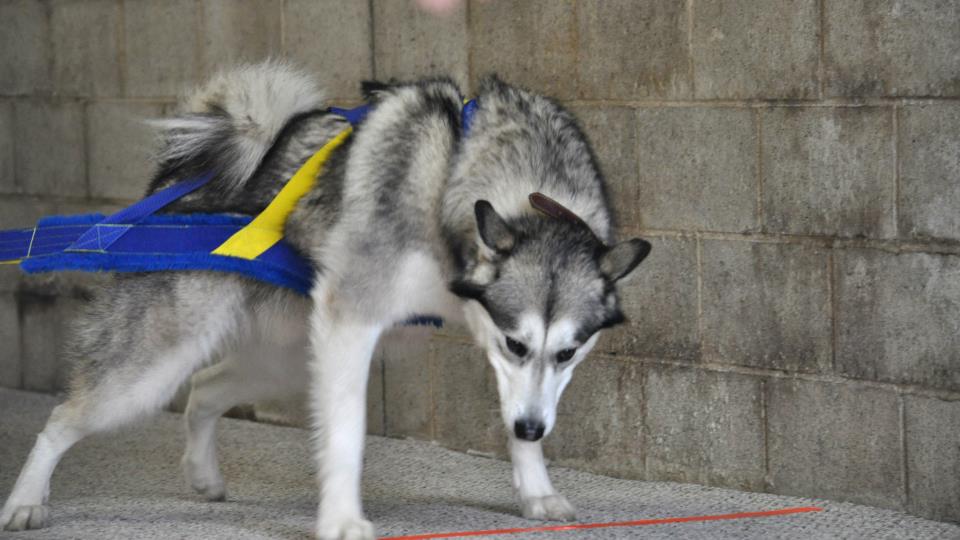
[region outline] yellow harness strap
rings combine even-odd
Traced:
[[[333,151],[343,143],[352,132],[352,128],[348,127],[325,145],[303,164],[269,204],[254,220],[233,235],[213,251],[212,254],[237,257],[247,259],[255,259],[283,238],[285,223],[299,201],[313,186],[325,163]]]

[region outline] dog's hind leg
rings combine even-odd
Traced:
[[[139,283],[136,293],[119,287],[112,290],[113,294],[96,301],[77,329],[72,347],[77,360],[68,400],[54,409],[44,429],[40,434],[14,487],[0,513],[0,528],[15,530],[39,528],[46,525],[48,518],[47,502],[50,478],[62,455],[74,444],[89,435],[117,428],[158,410],[169,401],[180,384],[195,370],[212,356],[223,341],[236,327],[239,298],[222,289],[221,303],[209,307],[194,291],[205,283],[184,283],[173,287],[145,279]],[[147,306],[135,304],[132,300],[163,292],[169,294]]]
[[[45,505],[49,495],[49,481],[54,469],[62,456],[72,445],[89,435],[122,426],[159,409],[172,397],[179,385],[205,358],[191,355],[186,351],[181,350],[167,356],[149,373],[144,373],[139,384],[127,385],[108,377],[88,394],[72,397],[54,409],[44,429],[39,435],[24,467],[0,514],[0,524],[7,530],[35,529],[46,526],[48,511]]]
[[[192,376],[192,387],[185,415],[187,441],[182,463],[183,470],[188,483],[198,492],[209,500],[225,500],[225,489],[216,451],[216,425],[219,418],[228,410],[237,405],[275,398],[305,395],[307,390],[306,346],[258,350],[253,353],[234,353],[218,364],[202,370]]]
[[[36,441],[9,497],[0,514],[0,528],[13,531],[40,528],[46,525],[48,518],[48,509],[45,504],[49,494],[49,480],[53,470],[65,451],[84,436],[83,430],[74,427],[75,422],[71,421],[72,408],[68,402],[54,408],[46,427],[38,436]]]

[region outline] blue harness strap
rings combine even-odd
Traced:
[[[200,177],[179,182],[147,197],[128,207],[123,209],[95,224],[71,245],[68,250],[79,251],[107,249],[132,227],[164,207],[208,183],[213,177],[212,173],[208,173]]]
[[[329,107],[327,110],[331,113],[345,118],[352,126],[356,126],[362,122],[370,111],[371,107],[368,103],[351,109],[347,109],[335,107]]]
[[[165,206],[209,182],[213,175],[208,174],[201,177],[177,183],[107,217],[97,214],[92,214],[68,217],[64,216],[55,216],[41,219],[35,228],[0,231],[0,262],[19,262],[24,259],[48,255],[65,250],[78,251],[99,251],[106,250],[132,227]]]
[[[352,126],[356,126],[362,122],[371,110],[371,105],[365,104],[354,108],[348,109],[333,107],[329,107],[327,110],[332,113],[347,119]],[[468,132],[471,126],[474,115],[478,107],[478,103],[476,99],[472,99],[464,102],[461,114],[461,127],[464,134]]]

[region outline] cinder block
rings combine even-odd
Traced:
[[[11,388],[20,388],[22,372],[21,367],[20,332],[20,326],[17,300],[14,294],[8,292],[0,293],[0,341],[3,345],[0,355],[0,386]]]
[[[26,196],[9,196],[0,199],[0,229],[25,228],[32,227],[39,218],[54,213],[55,206],[53,202],[41,198]]]
[[[59,391],[65,388],[69,367],[62,354],[68,332],[68,322],[75,312],[78,300],[67,296],[49,296],[24,293],[19,295],[20,303],[20,314],[22,362],[22,387],[27,390],[50,392]]]
[[[199,42],[200,18],[196,0],[167,0],[163,2],[144,2],[133,0],[126,0],[124,4],[125,15],[126,87],[127,95],[139,97],[151,96],[178,96],[198,81],[201,76]]]
[[[895,509],[902,508],[900,418],[896,392],[865,386],[855,382],[835,383],[786,379],[772,379],[767,381],[768,455],[771,493],[819,497]]]
[[[121,69],[120,52],[122,8],[115,0],[88,0],[80,1],[56,2],[52,4],[51,35],[53,50],[53,82],[55,91],[62,95],[73,96],[119,96],[121,91]]]
[[[769,232],[797,234],[818,234],[834,236],[888,238],[896,235],[895,213],[896,181],[893,112],[890,108],[870,107],[807,108],[789,107],[762,110],[762,153],[764,226]]]
[[[21,276],[21,271],[18,264],[0,264],[0,293],[12,292],[16,292],[19,288]],[[6,205],[0,200],[0,210],[2,210]]]
[[[48,3],[34,0],[11,0],[0,3],[0,21],[3,21],[3,30],[0,34],[0,95],[22,95],[47,91],[51,88],[50,43],[50,16]]]
[[[283,49],[285,56],[293,59],[315,73],[330,97],[345,100],[360,100],[360,82],[373,77],[370,28],[369,2],[341,2],[334,0],[287,0],[284,4],[284,38]]]
[[[93,202],[89,200],[67,200],[58,202],[54,206],[54,211],[59,214],[64,215],[83,213],[100,213],[105,215],[109,215],[118,211],[129,205],[125,203],[111,203]]]
[[[374,47],[376,62],[376,79],[381,80],[397,79],[408,80],[428,76],[450,76],[458,83],[464,92],[468,93],[468,58],[466,8],[461,6],[446,15],[438,16],[419,9],[415,3],[404,0],[383,0],[373,3]]]
[[[705,240],[702,247],[703,297],[702,303],[703,355],[708,361],[802,372],[829,371],[831,361],[831,327],[828,258],[825,249],[800,245]]]
[[[414,327],[395,329],[385,337],[381,343],[384,377],[385,432],[387,436],[401,437],[410,436],[427,440],[433,439],[433,403],[432,394],[430,329]]]
[[[618,226],[622,229],[638,229],[641,225],[641,217],[638,211],[638,195],[637,132],[636,115],[634,110],[626,107],[611,107],[577,106],[572,109],[590,142],[608,186],[610,199],[614,207]]]
[[[620,477],[643,478],[642,411],[644,393],[639,366],[620,359],[601,356],[589,357],[577,368],[570,383],[559,403],[554,431],[544,439],[545,453],[554,464]]]
[[[14,172],[14,125],[13,102],[5,100],[0,100],[0,193],[12,193],[17,191],[17,187]]]
[[[576,4],[579,44],[576,63],[579,85],[579,97],[590,99],[634,99],[663,98],[684,99],[690,97],[692,89],[688,40],[686,3],[672,0],[658,0],[650,2],[637,2],[630,0],[590,0]]]
[[[384,389],[384,360],[382,355],[375,355],[371,363],[368,381],[366,416],[366,430],[368,434],[378,435],[382,436],[385,435],[385,412]]]
[[[960,448],[957,428],[960,424],[960,401],[947,401],[934,398],[915,396],[905,396],[905,429],[907,450],[908,508],[910,512],[938,521],[960,521]]]
[[[696,240],[684,238],[647,238],[653,246],[649,257],[618,285],[622,309],[627,318],[627,323],[605,332],[596,350],[616,355],[665,359],[695,360],[700,353],[697,306],[698,299],[696,249]]]
[[[436,335],[451,338],[455,340],[466,341],[472,341],[472,335],[465,321],[458,321],[444,320],[443,326],[435,331]]]
[[[251,416],[258,421],[309,429],[313,428],[314,424],[311,419],[309,390],[302,394],[294,395],[281,399],[266,400],[253,404]],[[371,362],[368,381],[366,407],[366,430],[368,434],[384,436],[383,366],[382,359],[379,355],[375,355]],[[237,413],[239,417],[247,417],[246,410],[248,405],[244,404],[231,410]]]
[[[309,429],[312,425],[310,418],[307,396],[303,395],[281,400],[269,400],[254,404],[254,416],[258,421]]]
[[[203,0],[201,11],[203,29],[202,40],[203,69],[206,74],[244,62],[256,62],[279,54],[281,50],[281,2],[277,0]]]
[[[191,389],[189,379],[180,385],[170,402],[166,405],[165,410],[178,413],[182,413],[185,412],[188,402]]]
[[[764,485],[765,463],[765,441],[760,378],[740,374],[709,372],[703,370],[650,365],[647,370],[645,389],[646,441],[646,469],[648,479],[698,483],[730,487],[746,490],[762,490]]]
[[[146,120],[162,116],[163,106],[158,104],[135,102],[94,102],[87,106],[88,123],[89,159],[88,166],[91,196],[133,200],[142,197],[154,168],[151,158],[157,150],[156,130],[147,125]]]
[[[573,99],[576,95],[577,49],[577,21],[569,3],[561,2],[531,2],[524,0],[499,0],[495,2],[469,2],[470,39],[472,66],[472,87],[477,89],[477,83],[486,75],[496,73],[507,81],[559,99]]]
[[[757,144],[753,113],[746,108],[651,108],[638,110],[638,153],[639,175],[637,209],[646,228],[742,232],[757,229],[756,195],[757,191]]]
[[[960,96],[960,57],[956,53],[960,48],[960,3],[935,0],[915,0],[908,2],[893,0],[853,0],[840,2],[825,2],[824,43],[825,93],[830,96]]]
[[[21,271],[18,265],[14,264],[0,264],[0,293],[13,292],[17,291],[19,287],[21,276]]]
[[[474,346],[453,342],[437,340],[431,343],[434,381],[433,395],[434,399],[435,436],[441,444],[459,450],[471,450],[505,455],[506,429],[500,415],[499,399],[493,370],[481,350]]]
[[[752,98],[816,98],[818,91],[817,73],[819,50],[818,0],[781,0],[761,2],[718,0],[699,0],[693,6],[692,54],[694,61],[694,77],[697,98],[745,99]]]
[[[307,429],[314,429],[309,404],[308,393],[283,399],[267,400],[252,404],[252,416],[258,421]],[[382,364],[382,359],[377,357],[372,360],[367,394],[366,419],[367,434],[384,435],[383,423]],[[231,410],[241,413],[245,412],[246,406],[241,406]],[[240,413],[240,417],[247,416]]]
[[[915,238],[942,238],[960,240],[960,185],[957,180],[960,176],[960,107],[956,104],[932,104],[904,107],[901,111],[899,141],[901,173],[899,209],[900,235]]]
[[[14,124],[17,135],[15,145],[15,175],[21,190],[26,193],[65,196],[85,196],[87,192],[85,173],[84,133],[83,126],[83,107],[79,102],[61,101],[21,100],[14,104]]]
[[[836,368],[840,373],[852,377],[960,390],[960,310],[960,261],[957,257],[919,253],[898,254],[869,250],[850,250],[838,253],[836,261],[837,343]]]

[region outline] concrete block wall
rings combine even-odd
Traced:
[[[292,58],[320,75],[338,103],[356,103],[359,79],[450,74],[468,91],[488,72],[558,98],[578,115],[610,181],[623,234],[651,239],[655,250],[621,291],[630,322],[605,336],[569,387],[547,447],[553,462],[624,477],[688,482],[844,500],[903,510],[935,519],[960,521],[960,55],[960,3],[934,0],[684,0],[468,1],[444,18],[421,12],[408,0],[335,1],[331,0],[2,0],[0,6],[0,227],[23,225],[44,214],[115,208],[137,197],[147,177],[152,136],[138,120],[171,112],[175,94],[218,67],[272,55]],[[401,330],[383,341],[371,379],[369,427],[372,433],[433,440],[453,448],[504,457],[505,447],[492,374],[461,328],[447,328],[426,340],[421,330]],[[46,390],[60,389],[64,370],[54,351],[70,307],[82,301],[90,276],[20,277],[15,269],[0,267],[0,385]]]

